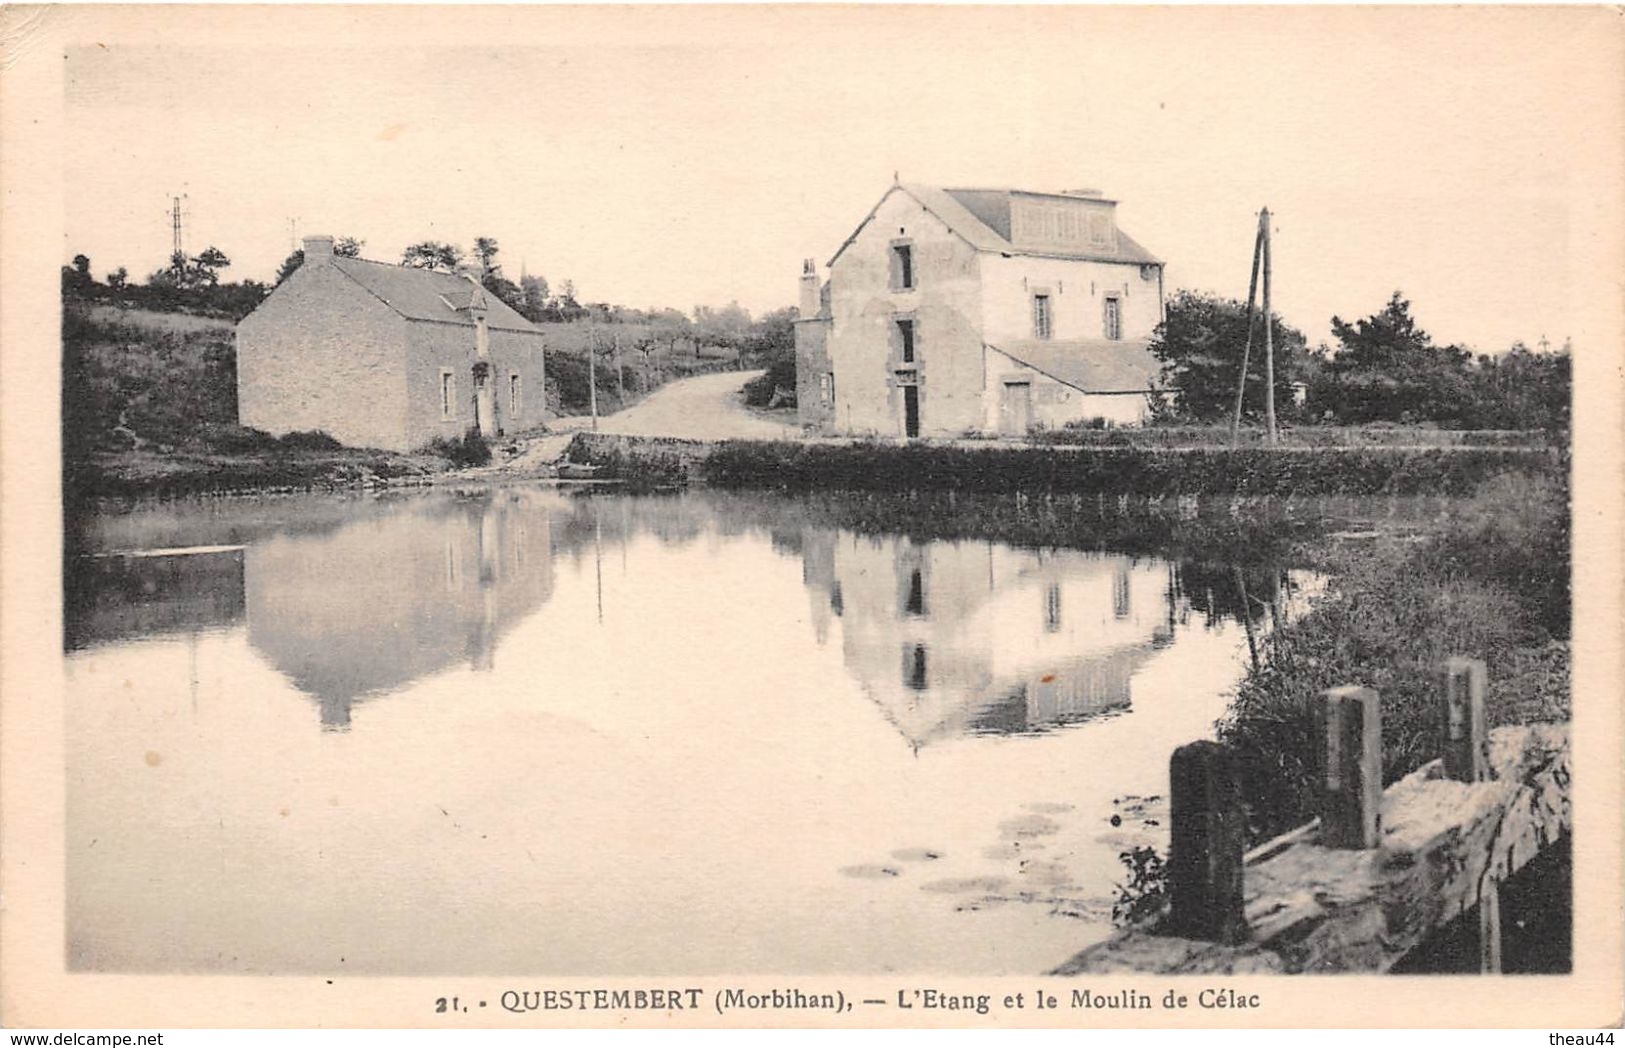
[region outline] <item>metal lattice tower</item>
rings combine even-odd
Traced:
[[[183,201],[187,199],[187,193],[172,197],[171,219],[172,233],[172,251],[171,258],[185,257],[184,236],[184,226],[185,214],[183,210]]]

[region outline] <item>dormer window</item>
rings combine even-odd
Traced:
[[[891,258],[890,285],[893,290],[911,290],[915,288],[914,258],[911,241],[894,241],[891,246]]]

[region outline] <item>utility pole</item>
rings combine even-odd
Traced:
[[[1231,440],[1234,445],[1239,440],[1239,430],[1253,334],[1256,296],[1265,233],[1262,219],[1256,232],[1247,303],[1247,329],[1231,428]]]
[[[622,365],[620,333],[617,329],[614,333],[614,363],[616,375],[618,396],[623,410],[625,406],[624,372]]]
[[[589,386],[590,408],[592,421],[591,426],[594,432],[598,432],[598,414],[596,390],[596,364],[597,348],[595,338],[589,337],[587,345],[589,360]]]
[[[1262,256],[1263,274],[1262,305],[1265,339],[1265,388],[1268,441],[1272,446],[1279,441],[1276,425],[1271,302],[1271,235],[1269,225],[1270,212],[1266,206],[1261,213],[1261,225],[1263,252]]]

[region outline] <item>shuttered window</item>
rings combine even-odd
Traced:
[[[1051,299],[1049,293],[1040,293],[1032,295],[1033,324],[1033,337],[1037,339],[1050,339],[1052,335]]]

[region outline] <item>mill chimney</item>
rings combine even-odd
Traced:
[[[811,258],[804,259],[802,274],[800,280],[799,311],[799,319],[805,320],[817,317],[820,313],[820,283],[815,260]]]

